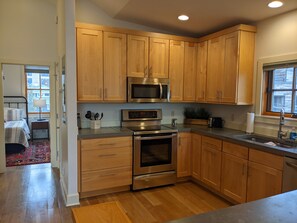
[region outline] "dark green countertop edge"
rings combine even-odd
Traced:
[[[297,190],[293,191],[277,195],[267,198],[243,204],[237,205],[230,207],[207,213],[195,215],[188,217],[180,219],[167,222],[168,223],[297,223]]]
[[[189,132],[211,137],[234,143],[251,148],[253,148],[274,154],[283,156],[287,156],[297,158],[297,148],[292,149],[288,149],[266,145],[241,139],[237,137],[246,133],[243,131],[225,128],[208,128],[207,126],[197,125],[189,125],[179,124],[173,129],[177,129],[179,133],[180,132]],[[103,127],[99,129],[79,129],[78,140],[85,139],[100,138],[113,137],[130,136],[134,135],[132,131],[126,128],[120,128],[122,127]],[[164,125],[170,128],[174,128],[170,125]]]

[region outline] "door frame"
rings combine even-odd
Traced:
[[[56,101],[57,103],[56,96],[57,86],[56,82],[58,73],[56,66],[56,64],[52,62],[32,61],[8,60],[0,60],[0,74],[3,75],[2,70],[4,64],[17,65],[28,65],[45,66],[49,66],[50,80],[50,111],[51,109],[50,116],[50,134],[51,140],[50,138],[51,158],[51,167],[59,167],[59,158],[58,154],[59,148],[59,143],[57,140],[60,138],[56,136],[57,130],[57,116],[58,118],[57,111],[58,111]],[[3,80],[2,82],[3,76],[0,79],[0,105],[2,109],[0,109],[0,125],[2,126],[0,129],[0,138],[5,138],[4,131],[4,118],[3,109],[4,105],[3,100]],[[3,142],[0,142],[0,173],[6,172],[5,142],[4,139]]]

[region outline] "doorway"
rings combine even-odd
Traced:
[[[29,124],[31,136],[32,137],[34,133],[34,138],[44,138],[43,134],[45,134],[48,139],[50,135],[49,145],[51,149],[50,153],[51,167],[59,167],[59,156],[58,158],[59,145],[57,133],[57,128],[59,120],[56,118],[58,113],[57,98],[58,95],[56,89],[59,89],[59,78],[57,78],[56,65],[49,63],[26,63],[22,62],[18,63],[2,62],[0,64],[0,68],[3,78],[1,79],[0,96],[1,98],[0,103],[3,108],[4,106],[3,96],[8,95],[18,95],[27,96],[28,100],[29,120]],[[0,172],[4,172],[6,164],[5,147],[5,142],[1,142],[0,163]],[[4,114],[2,113],[4,109],[1,109],[0,116],[1,114],[0,123],[4,121]],[[45,105],[37,103],[37,99],[42,99],[41,102],[45,100]],[[32,68],[36,69],[41,68],[39,71],[34,74]],[[44,120],[40,120],[40,123],[36,123],[42,114]],[[47,72],[41,70],[46,68],[49,75],[42,75]],[[37,89],[38,82],[42,83],[40,89]],[[4,136],[4,131],[0,131],[0,136]],[[32,122],[35,123],[32,132]],[[39,127],[43,131],[37,131]],[[16,87],[11,87],[13,83]],[[45,86],[50,86],[47,90]],[[31,73],[29,75],[25,73]],[[38,107],[39,104],[42,107]],[[46,128],[46,123],[48,123]],[[27,86],[31,85],[31,87]]]

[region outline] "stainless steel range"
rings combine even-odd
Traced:
[[[152,109],[150,110],[122,110],[121,112],[122,120],[121,125],[133,131],[133,182],[132,189],[135,190],[158,186],[170,184],[174,184],[176,181],[177,135],[177,130],[166,127],[161,125],[162,115],[162,109]]]

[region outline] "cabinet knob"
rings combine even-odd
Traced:
[[[104,91],[104,98],[107,98],[107,88],[105,88]]]

